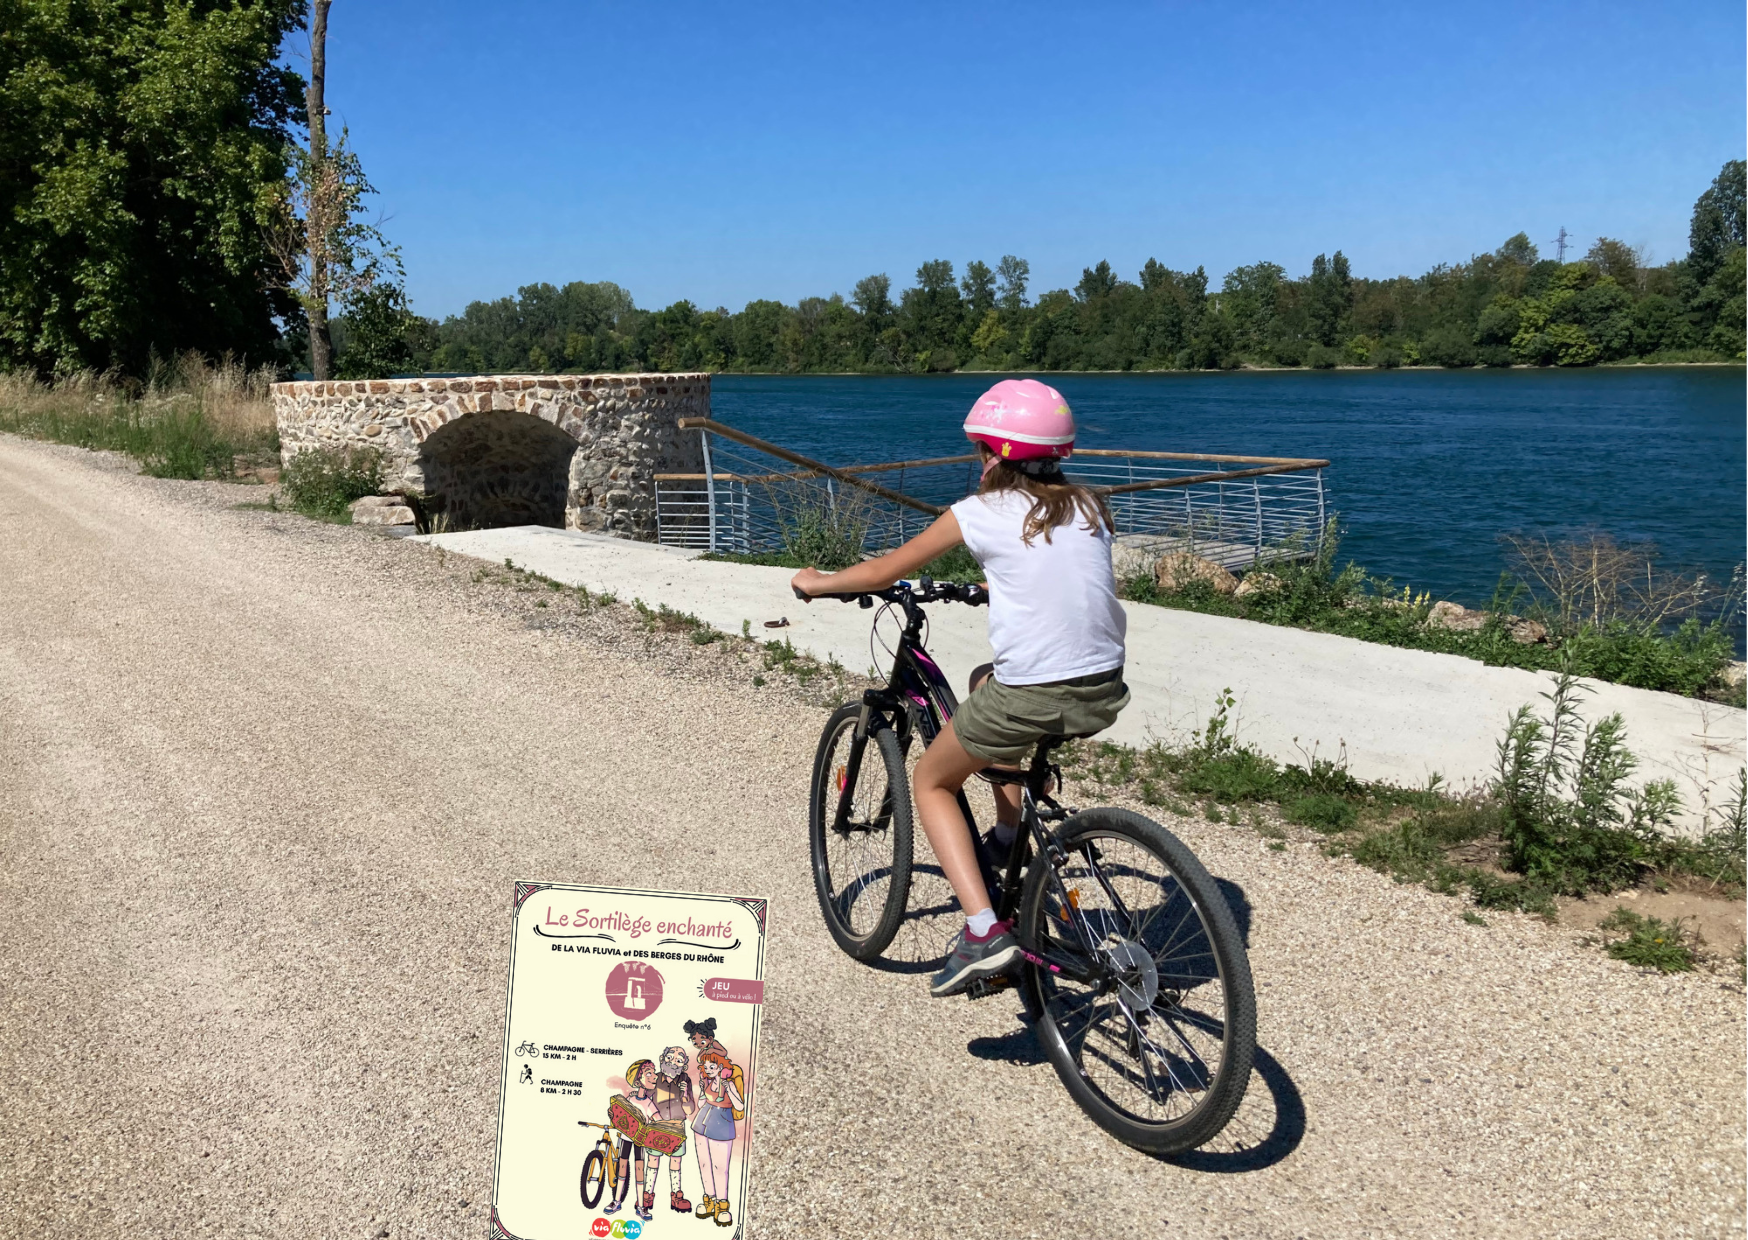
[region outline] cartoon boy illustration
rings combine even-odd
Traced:
[[[673,1046],[663,1051],[654,1088],[655,1114],[662,1119],[685,1121],[697,1110],[692,1081],[688,1073],[690,1059],[683,1047]],[[682,1194],[683,1162],[687,1147],[683,1141],[669,1157],[671,1195],[670,1205],[673,1212],[691,1213],[692,1203]],[[646,1190],[643,1198],[647,1209],[652,1208],[661,1155],[653,1149],[648,1152]]]

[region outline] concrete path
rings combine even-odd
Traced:
[[[1223,689],[1233,691],[1240,737],[1282,761],[1301,763],[1309,750],[1331,757],[1345,744],[1351,770],[1358,776],[1420,786],[1435,772],[1457,787],[1486,780],[1494,770],[1495,746],[1512,711],[1550,689],[1552,675],[1483,665],[1457,656],[1394,648],[1343,637],[1130,603],[1127,678],[1135,698],[1108,737],[1131,745],[1154,737],[1181,739],[1206,721]],[[439,535],[422,540],[495,563],[506,559],[556,580],[688,612],[730,633],[750,620],[755,636],[786,636],[806,652],[859,672],[870,668],[870,612],[837,602],[802,603],[790,594],[790,570],[701,561],[678,549],[538,526]],[[1714,800],[1744,762],[1745,712],[1667,694],[1587,680],[1586,716],[1595,719],[1618,710],[1626,720],[1630,747],[1642,762],[1639,778],[1675,778],[1691,810],[1710,786]],[[931,609],[929,648],[956,679],[990,657],[982,611],[944,603]],[[772,634],[763,621],[787,617],[791,625]]]
[[[1152,1161],[1105,1138],[1070,1102],[1010,998],[934,1002],[916,972],[855,964],[825,934],[812,890],[804,825],[807,775],[824,712],[771,683],[756,690],[739,655],[486,579],[469,559],[283,513],[235,509],[260,489],[143,479],[126,461],[0,437],[0,1219],[0,1236],[63,1240],[217,1237],[474,1240],[488,1233],[512,882],[522,879],[767,894],[773,902],[749,1236],[1001,1240],[1073,1236],[1255,1240],[1433,1237],[1600,1240],[1741,1235],[1743,1217],[1744,1037],[1741,988],[1730,975],[1647,975],[1526,916],[1465,924],[1460,903],[1321,855],[1312,841],[1274,851],[1248,827],[1166,819],[1221,880],[1249,939],[1262,1049],[1243,1109],[1215,1144],[1175,1163]],[[662,1206],[645,1239],[734,1235]]]

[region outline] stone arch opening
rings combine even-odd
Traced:
[[[424,441],[418,454],[426,493],[432,496],[452,528],[489,528],[522,524],[564,528],[571,460],[579,445],[576,439],[540,417],[513,411],[490,411],[464,415],[434,430]]]

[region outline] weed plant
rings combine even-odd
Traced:
[[[838,495],[814,489],[808,489],[774,504],[783,554],[799,567],[810,565],[826,572],[837,571],[859,562],[863,557],[869,526],[868,509],[858,496]]]
[[[1692,971],[1697,959],[1695,936],[1678,920],[1671,922],[1638,914],[1623,907],[1619,907],[1597,926],[1607,936],[1620,935],[1607,942],[1606,950],[1610,956],[1640,967],[1654,968],[1664,973]]]
[[[383,482],[381,454],[375,448],[347,449],[307,449],[293,455],[284,468],[281,478],[281,488],[292,506],[306,515],[329,521],[343,522],[349,519],[348,507],[354,500],[379,493]]]

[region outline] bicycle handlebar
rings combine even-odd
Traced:
[[[900,581],[891,586],[879,591],[809,595],[797,587],[792,587],[795,596],[804,601],[816,599],[835,599],[845,602],[857,602],[864,607],[871,607],[875,599],[900,604],[957,601],[973,606],[987,605],[989,598],[987,588],[981,584],[969,583],[937,582],[926,576],[919,579],[914,586],[909,581]]]

